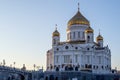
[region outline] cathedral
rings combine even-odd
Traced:
[[[48,50],[47,53],[47,71],[82,71],[86,71],[94,73],[103,74],[111,73],[111,54],[110,50],[108,46],[104,46],[104,39],[100,33],[99,31],[99,33],[97,37],[96,36],[96,41],[94,41],[94,31],[90,25],[90,22],[83,16],[78,7],[78,10],[76,14],[68,21],[67,26],[66,32],[67,34],[67,40],[63,42],[60,41],[60,34],[56,27],[55,31],[52,34],[52,49]]]

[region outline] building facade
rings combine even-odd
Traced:
[[[90,23],[81,13],[78,7],[78,10],[76,14],[68,21],[67,28],[66,33],[67,31],[67,40],[65,42],[61,42],[60,39],[60,34],[57,29],[52,33],[52,49],[48,50],[47,53],[47,71],[89,71],[93,73],[99,73],[103,74],[110,73],[111,71],[111,54],[110,50],[108,46],[104,46],[104,39],[100,33],[99,31],[99,33],[97,37],[96,36],[96,41],[94,41],[94,31],[90,25]]]

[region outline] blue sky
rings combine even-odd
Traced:
[[[0,62],[2,62],[4,58],[7,66],[8,65],[13,64],[14,60],[16,63],[16,67],[20,67],[21,68],[23,64],[27,64],[26,65],[28,69],[33,69],[33,64],[35,64],[38,66],[44,66],[45,69],[46,61],[46,51],[51,48],[52,33],[55,29],[55,24],[59,25],[58,26],[58,29],[60,33],[61,37],[61,41],[66,41],[66,33],[67,23],[70,19],[70,18],[76,14],[77,10],[77,5],[79,1],[80,5],[80,10],[83,15],[90,21],[91,27],[94,29],[95,39],[98,34],[98,30],[101,29],[101,33],[104,38],[104,45],[108,45],[110,47],[112,54],[112,66],[113,68],[118,67],[116,68],[120,69],[120,60],[119,58],[120,54],[119,49],[120,51],[120,42],[119,44],[120,38],[119,36],[120,32],[120,4],[119,6],[120,0],[58,0],[29,0],[0,0]]]

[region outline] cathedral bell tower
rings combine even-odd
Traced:
[[[56,28],[52,35],[52,45],[55,46],[53,45],[58,45],[58,44],[60,41],[60,34],[57,29],[58,28]]]
[[[103,38],[100,33],[99,34],[96,39],[97,44],[101,47],[103,47]]]
[[[86,43],[93,43],[94,41],[94,36],[93,32],[94,32],[92,28],[89,26],[85,31],[85,37]]]

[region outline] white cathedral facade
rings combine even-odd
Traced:
[[[103,74],[110,73],[111,71],[111,54],[110,50],[108,46],[104,46],[104,40],[100,33],[98,35],[96,38],[96,41],[94,41],[94,31],[90,25],[90,23],[81,13],[78,7],[78,10],[76,14],[68,21],[67,28],[67,40],[65,42],[61,42],[60,39],[60,34],[57,29],[53,32],[52,37],[52,49],[48,50],[47,53],[47,71],[89,71],[93,73],[99,73]]]

